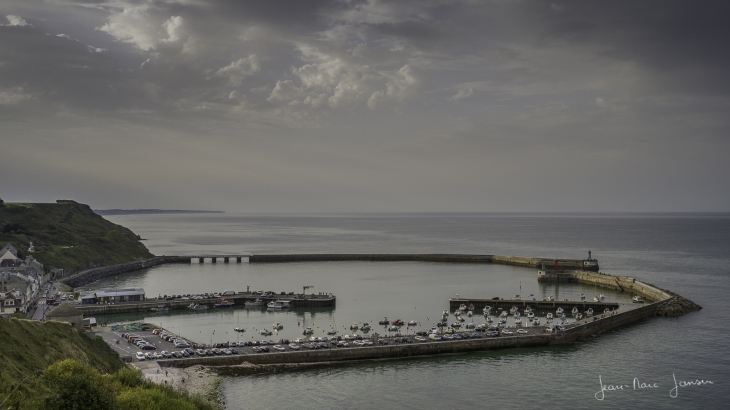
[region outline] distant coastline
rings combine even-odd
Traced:
[[[210,213],[224,213],[224,211],[193,210],[175,210],[153,209],[95,209],[92,211],[99,215],[121,215],[144,214],[187,214]]]

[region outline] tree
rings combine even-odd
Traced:
[[[46,404],[45,409],[83,410],[94,409],[108,409],[113,410],[118,409],[115,396],[108,381],[101,375],[93,369],[75,360],[67,359],[55,363],[47,368],[44,372],[42,378],[52,390],[51,396],[46,398]]]

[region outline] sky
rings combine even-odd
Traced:
[[[7,202],[74,200],[99,208],[207,209],[234,212],[730,212],[730,51],[729,3],[720,1],[318,0],[107,0],[2,0],[0,9],[0,197]]]

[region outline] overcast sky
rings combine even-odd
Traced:
[[[6,201],[51,201],[71,198],[98,208],[156,208],[302,212],[471,211],[730,211],[730,8],[725,1],[620,1],[290,0],[74,1],[4,0],[0,1],[0,197]]]

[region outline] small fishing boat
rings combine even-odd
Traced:
[[[464,317],[460,316],[458,316],[457,319],[459,322],[463,322],[465,321]]]
[[[579,311],[577,307],[574,307],[571,312],[574,315],[578,313]]]
[[[519,317],[518,316],[515,320],[515,325],[517,326],[521,326],[522,324],[522,319]]]
[[[457,322],[453,322],[455,323],[452,323],[451,327],[454,328],[459,328],[461,327],[461,323]]]
[[[408,326],[415,326],[419,323],[415,320],[412,320],[408,322]]]
[[[529,312],[527,315],[527,318],[530,320],[532,320],[535,316],[533,312]]]
[[[464,304],[460,304],[459,309],[459,311],[465,311],[469,308],[466,307],[468,306]]]
[[[506,322],[506,317],[501,317],[500,315],[499,322],[501,324],[505,324]]]
[[[329,335],[335,335],[337,334],[337,330],[333,329],[331,329],[326,333]]]
[[[468,323],[467,323],[465,327],[467,329],[475,329],[476,325],[472,322]]]
[[[468,312],[467,310],[467,315],[468,317],[472,317],[473,315],[473,313],[470,309]]]
[[[554,315],[553,317],[553,313],[549,312],[550,313],[547,313],[546,317],[548,320],[553,319]]]
[[[313,334],[314,332],[314,331],[311,327],[307,327],[303,330],[302,334],[304,335]]]
[[[275,330],[279,330],[283,329],[283,325],[278,322],[275,322],[272,327]]]
[[[509,314],[505,311],[504,311],[500,314],[500,318],[506,318],[508,315]]]
[[[532,320],[533,325],[538,326],[540,325],[540,319],[536,317]]]
[[[371,330],[371,327],[368,322],[367,324],[365,321],[360,328],[363,332],[367,332],[367,331]]]
[[[564,313],[564,309],[562,307],[558,307],[555,314],[560,315]]]
[[[494,319],[493,318],[490,314],[489,316],[486,316],[486,320],[488,323],[492,323]]]
[[[487,316],[488,315],[490,314],[491,307],[489,306],[485,306],[483,309],[483,315]]]
[[[200,311],[203,310],[207,310],[210,308],[206,305],[201,305],[197,303],[192,303],[186,307],[190,310]]]
[[[259,330],[259,334],[261,335],[268,336],[272,335],[272,332],[266,329],[261,329],[263,330]]]
[[[594,312],[592,308],[588,308],[586,312],[585,311],[586,315],[587,316],[591,316],[595,313]]]
[[[457,310],[453,312],[454,316],[459,316],[461,315],[461,311],[459,310]]]
[[[522,315],[521,314],[519,310],[516,310],[514,314],[515,317],[518,318]]]
[[[388,327],[388,331],[393,332],[395,332],[399,330],[399,327],[394,325],[390,325],[392,326]]]
[[[470,304],[468,308],[469,311],[474,311],[475,307],[473,304]]]
[[[392,322],[392,325],[397,326],[399,326],[399,327],[404,325],[404,322],[402,320],[398,319]]]
[[[593,298],[593,302],[598,302],[600,301],[598,296],[597,296]]]
[[[224,299],[218,303],[214,304],[214,308],[229,308],[234,306],[235,305],[234,303]]]
[[[170,308],[163,305],[159,305],[155,308],[151,308],[150,310],[154,312],[165,312],[170,310]]]
[[[290,302],[288,301],[272,301],[267,304],[268,309],[275,310],[279,310],[291,307]]]
[[[581,313],[577,313],[575,317],[576,317],[576,320],[580,320],[584,317],[583,316]]]
[[[247,331],[243,328],[237,327],[233,329],[235,330],[233,331],[240,332],[245,332]]]
[[[644,303],[644,301],[641,296],[635,295],[637,296],[632,297],[632,302],[635,303]]]
[[[262,299],[258,299],[258,298],[253,301],[245,301],[244,304],[245,307],[254,307],[265,306],[266,304]]]
[[[389,325],[390,323],[390,321],[386,318],[388,317],[383,317],[385,318],[377,323],[380,325]]]
[[[360,327],[359,326],[357,323],[353,323],[350,327],[349,326],[350,330],[356,330]]]

